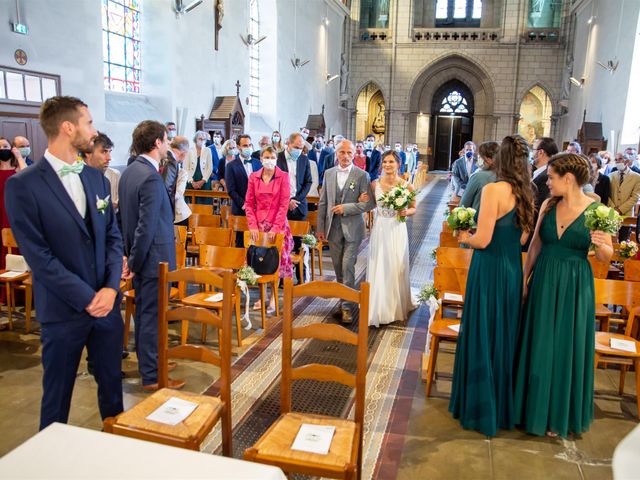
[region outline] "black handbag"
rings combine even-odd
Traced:
[[[279,258],[278,249],[275,247],[259,247],[254,245],[250,245],[247,251],[247,264],[254,270],[256,274],[263,275],[268,275],[273,274],[277,271],[279,264]]]

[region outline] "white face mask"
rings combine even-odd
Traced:
[[[622,172],[626,170],[626,164],[624,163],[620,163],[616,162],[616,167],[618,171]]]
[[[479,156],[477,160],[477,166],[480,168],[482,168],[484,164],[484,160],[483,158]]]
[[[277,159],[264,159],[262,162],[263,167],[268,170],[273,170],[276,166]]]

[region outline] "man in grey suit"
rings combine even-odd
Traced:
[[[355,150],[353,143],[345,139],[337,145],[335,154],[338,160],[338,165],[328,169],[325,173],[323,186],[318,207],[318,220],[317,235],[320,240],[328,240],[331,257],[337,281],[351,288],[355,288],[355,265],[357,258],[357,250],[365,235],[365,226],[362,214],[371,210],[375,207],[375,201],[367,172],[353,165]],[[343,301],[340,314],[343,322],[348,323],[352,321],[352,303]]]
[[[452,177],[454,193],[458,196],[462,196],[462,194],[467,185],[470,176],[477,169],[477,165],[475,157],[475,151],[476,147],[474,143],[468,140],[464,145],[464,155],[455,161],[452,166]]]

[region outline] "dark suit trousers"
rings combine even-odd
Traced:
[[[119,310],[119,301],[118,308],[113,310],[107,317],[75,320],[41,324],[41,332],[43,373],[43,391],[40,426],[41,430],[54,422],[67,423],[74,385],[79,364],[84,347],[87,347],[89,359],[94,365],[94,374],[98,387],[98,403],[102,419],[120,414],[123,410],[123,400],[121,370],[121,363],[123,331],[123,323]]]
[[[299,208],[288,211],[287,216],[288,220],[298,221],[302,221],[306,220],[307,215],[300,212]],[[296,253],[300,251],[301,245],[301,237],[293,237],[294,243],[293,251]],[[303,272],[298,271],[300,270],[299,265],[295,265],[294,268],[299,283],[302,283],[303,276]]]
[[[133,285],[136,293],[135,298],[136,311],[134,319],[135,331],[135,342],[138,361],[138,367],[143,385],[149,385],[157,383],[158,349],[158,277],[145,277],[140,274],[136,274],[133,279]]]

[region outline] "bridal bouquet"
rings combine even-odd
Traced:
[[[631,241],[621,241],[619,249],[619,254],[621,258],[628,259],[634,257],[638,252],[638,246],[635,242]]]
[[[407,186],[399,185],[377,198],[384,208],[400,211],[406,209],[416,197],[416,191],[411,191]],[[398,220],[401,222],[406,222],[406,217],[398,215]]]
[[[585,226],[591,231],[600,231],[607,234],[616,235],[621,226],[624,218],[614,210],[616,209],[608,207],[601,203],[596,203],[589,207],[588,207],[584,214],[585,218]],[[591,250],[596,249],[592,243]]]
[[[457,207],[452,210],[447,219],[448,227],[454,230],[454,236],[457,236],[457,231],[462,230],[469,230],[475,227],[476,223],[474,219],[476,213],[476,209],[465,207]]]

